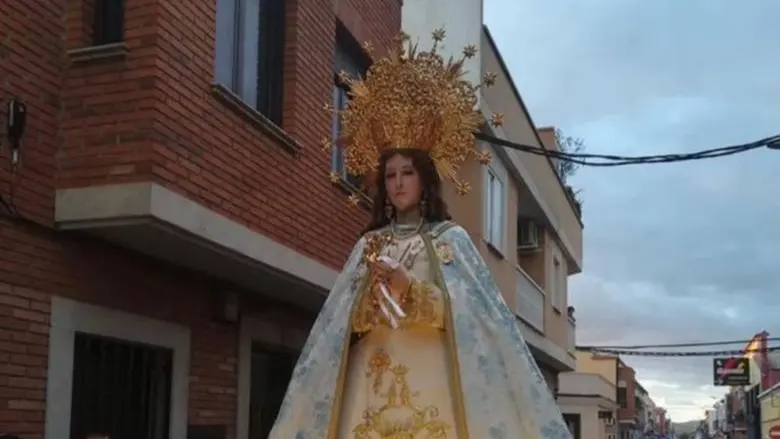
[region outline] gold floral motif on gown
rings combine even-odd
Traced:
[[[441,307],[440,300],[435,294],[435,288],[431,283],[414,281],[406,299],[401,305],[407,317],[400,322],[401,327],[407,327],[411,325],[420,324],[436,327],[440,327],[441,314],[437,312]],[[352,321],[353,332],[360,333],[368,332],[375,326],[381,324],[389,327],[387,319],[377,308],[372,299],[373,292],[367,291],[360,299]]]
[[[409,294],[403,306],[403,308],[408,317],[402,323],[409,324],[421,324],[434,325],[438,317],[436,310],[435,302],[439,302],[439,298],[434,296],[435,290],[430,283],[414,282],[410,288]]]
[[[363,414],[364,422],[353,429],[355,439],[447,439],[447,431],[452,427],[439,418],[439,408],[433,405],[423,406],[416,404],[414,400],[420,397],[419,392],[414,392],[410,387],[407,381],[407,375],[410,370],[408,366],[401,364],[393,364],[392,358],[383,351],[378,351],[369,361],[365,377],[372,380],[372,392],[385,403],[378,408],[368,407]],[[387,377],[389,382],[384,381]]]
[[[411,287],[400,304],[407,315],[394,330],[374,300],[377,294],[365,277],[369,272],[364,269],[355,281],[360,282],[362,289],[353,310],[351,325],[351,337],[337,428],[333,439],[468,439],[456,410],[454,368],[451,355],[447,350],[445,315],[446,298],[434,282],[435,276],[430,252],[419,234],[387,242],[380,253],[402,263],[412,281]]]

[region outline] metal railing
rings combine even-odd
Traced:
[[[526,274],[520,266],[516,267],[517,273],[517,283],[516,287],[517,301],[517,307],[515,311],[518,317],[530,326],[543,333],[544,329],[545,301],[545,294],[541,288]]]
[[[568,319],[569,325],[567,329],[567,349],[569,353],[574,354],[576,353],[576,324],[573,318],[569,317]]]

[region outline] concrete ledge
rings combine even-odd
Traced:
[[[576,366],[576,358],[571,355],[563,348],[554,343],[540,334],[522,320],[518,320],[517,324],[524,338],[536,360],[547,365],[560,372],[569,372],[575,370]]]
[[[318,307],[338,276],[337,271],[205,207],[156,183],[137,183],[57,190],[54,219],[60,230],[77,230],[97,235],[123,246],[175,264],[202,271],[239,284],[250,289],[289,299],[291,291],[288,284],[293,282],[307,291],[294,301]]]
[[[557,396],[558,405],[563,409],[561,410],[565,412],[568,406],[592,406],[609,411],[612,411],[618,409],[620,405],[600,395],[583,395],[575,394],[559,393]]]

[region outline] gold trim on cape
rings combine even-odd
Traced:
[[[360,286],[356,292],[356,296],[352,304],[346,329],[343,344],[341,360],[333,401],[330,412],[329,424],[327,434],[327,439],[336,439],[340,425],[339,425],[342,402],[342,396],[344,389],[345,379],[348,363],[350,343],[352,334],[351,327],[354,316],[363,294],[369,285],[369,276],[364,276]]]
[[[420,235],[426,246],[429,256],[430,261],[435,262],[430,265],[434,270],[434,284],[441,290],[444,303],[444,317],[446,348],[451,361],[452,369],[450,372],[450,380],[452,388],[453,402],[453,409],[455,413],[455,419],[457,435],[458,439],[469,439],[470,437],[462,388],[460,369],[460,365],[457,353],[457,345],[455,337],[455,330],[453,322],[452,309],[450,297],[443,275],[441,268],[441,262],[437,255],[430,235],[426,231]]]

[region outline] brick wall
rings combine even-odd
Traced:
[[[366,210],[346,207],[344,192],[329,182],[330,155],[319,150],[320,138],[330,134],[332,120],[321,108],[332,99],[334,39],[338,17],[358,41],[370,41],[379,48],[387,47],[400,28],[399,3],[376,0],[337,1],[303,0],[288,2],[284,78],[284,106],[282,128],[301,150],[291,153],[277,136],[270,135],[213,96],[216,3],[175,4],[146,0],[127,8],[126,41],[130,49],[125,59],[70,65],[66,73],[67,91],[63,93],[64,143],[59,155],[59,187],[72,187],[151,179],[177,191],[284,244],[334,267],[340,266],[369,217]]]
[[[284,121],[282,125],[302,148],[296,155],[286,151],[273,139],[218,102],[211,95],[215,4],[171,5],[168,1],[142,0],[127,2],[126,42],[130,51],[124,59],[71,63],[65,52],[83,45],[89,38],[89,3],[75,0],[0,1],[0,114],[4,118],[7,99],[17,96],[28,105],[28,123],[21,164],[12,176],[4,134],[0,139],[0,192],[7,199],[13,183],[16,207],[33,225],[0,218],[0,430],[32,438],[43,437],[50,300],[54,294],[185,325],[192,330],[190,423],[226,423],[234,437],[237,327],[213,323],[212,280],[165,265],[94,239],[52,231],[55,188],[152,179],[334,267],[340,266],[367,217],[367,212],[344,207],[344,193],[327,182],[329,157],[318,150],[319,137],[329,132],[329,117],[318,109],[329,100],[335,25],[338,16],[359,41],[372,40],[378,46],[386,45],[400,26],[400,3],[380,0],[337,1],[301,0],[289,1]],[[278,311],[280,320],[307,328],[309,318]],[[277,314],[276,306],[261,304],[265,314]]]
[[[635,399],[636,393],[636,389],[635,372],[633,368],[627,366],[621,365],[618,370],[618,382],[624,382],[626,386],[626,407],[618,409],[618,420],[634,420],[636,413],[636,403]]]

